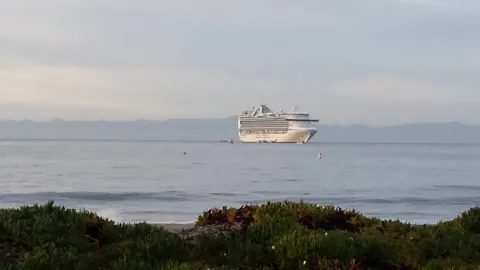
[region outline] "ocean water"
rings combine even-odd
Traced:
[[[14,207],[27,204],[42,203],[52,200],[65,206],[94,211],[101,215],[120,222],[185,223],[193,222],[202,211],[213,207],[230,206],[239,206],[246,203],[261,203],[266,201],[303,200],[320,204],[332,204],[345,208],[353,208],[369,216],[397,219],[414,223],[432,223],[453,218],[461,212],[480,203],[480,145],[443,144],[353,144],[311,143],[303,145],[289,144],[256,144],[205,142],[88,141],[0,141],[0,207]],[[323,159],[317,159],[317,152],[322,152]]]

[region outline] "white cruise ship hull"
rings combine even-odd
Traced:
[[[265,141],[269,142],[284,143],[296,143],[301,142],[306,143],[312,139],[318,131],[315,129],[290,129],[285,133],[272,133],[254,134],[256,133],[248,134],[239,134],[239,138],[241,142],[256,143]]]
[[[261,105],[258,108],[252,107],[252,109],[244,111],[243,114],[238,117],[238,134],[241,142],[249,142],[253,143],[264,142],[289,143],[306,143],[312,139],[317,132],[316,126],[312,125],[320,120],[310,118],[309,112],[298,112],[294,109],[290,112],[286,112],[275,113],[266,105]]]

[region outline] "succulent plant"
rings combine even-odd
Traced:
[[[187,232],[170,232],[160,226],[145,223],[133,224],[119,224],[87,211],[78,211],[49,203],[10,209],[0,209],[0,269],[180,269],[385,269],[477,269],[480,264],[480,208],[472,208],[450,221],[442,221],[435,225],[416,225],[393,220],[382,220],[372,217],[367,217],[353,210],[346,210],[336,206],[284,201],[286,202],[269,202],[262,205],[244,205],[238,208],[213,208],[202,213],[198,218],[195,227]]]

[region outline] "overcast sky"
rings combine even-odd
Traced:
[[[322,123],[383,125],[413,122],[458,120],[465,123],[480,124],[480,0],[474,0],[324,0],[273,0],[269,1],[249,0],[236,1],[214,0],[131,1],[120,0],[0,0],[0,119],[21,119],[46,120],[54,118],[73,119],[147,119],[225,117],[238,114],[246,108],[263,103],[269,104],[274,110],[289,109],[294,105],[320,119]]]

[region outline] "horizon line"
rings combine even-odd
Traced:
[[[59,118],[46,120],[38,120],[24,119],[20,120],[16,119],[0,119],[0,123],[3,122],[25,122],[42,123],[63,122],[78,123],[107,122],[114,123],[137,122],[153,122],[162,123],[170,121],[222,121],[237,118],[237,116],[228,116],[230,117],[216,118],[170,118],[162,120],[155,120],[139,118],[138,119],[110,120],[106,119],[88,120],[83,119],[71,120],[67,120]],[[357,124],[359,123],[345,124],[319,123],[315,125],[322,126],[339,126],[344,127],[353,126],[376,127],[392,127],[396,126],[417,125],[440,124],[453,124],[467,126],[479,126],[479,124],[467,124],[463,122],[455,120],[447,120],[443,121],[414,122],[394,124],[375,125],[365,124]]]
[[[97,138],[99,139],[61,138],[0,138],[0,142],[27,141],[48,141],[71,142],[123,142],[146,143],[151,143],[153,142],[162,143],[222,143],[217,140],[185,140],[163,139],[105,139]],[[391,145],[480,145],[480,142],[426,142],[404,141],[339,141],[330,140],[326,141],[311,141],[307,144],[339,144],[370,145],[374,144]],[[250,143],[244,143],[237,140],[234,140],[235,143],[242,144],[252,144]]]

